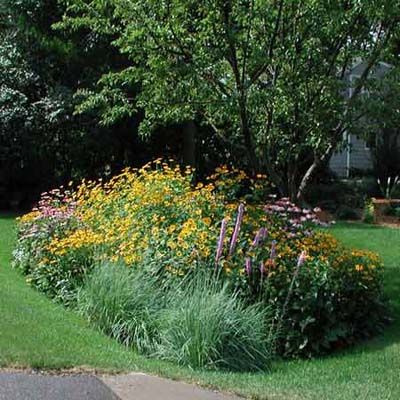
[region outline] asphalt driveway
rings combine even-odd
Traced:
[[[167,400],[238,400],[237,397],[199,388],[193,385],[139,373],[134,373],[119,375],[93,375],[87,374],[67,375],[58,375],[38,373],[34,371],[20,372],[0,372],[0,400],[154,400],[158,399]]]

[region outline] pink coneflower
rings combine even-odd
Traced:
[[[221,226],[220,233],[217,245],[217,250],[215,260],[216,267],[222,255],[224,245],[224,241],[226,233],[227,225],[227,220],[225,219],[223,219],[221,223]]]
[[[238,208],[238,212],[235,225],[234,231],[231,239],[229,253],[230,257],[232,255],[235,249],[235,248],[239,234],[242,221],[244,212],[244,205],[241,203]]]

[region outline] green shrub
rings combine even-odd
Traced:
[[[269,366],[273,352],[274,339],[271,330],[271,316],[268,308],[258,304],[247,306],[239,299],[238,294],[231,291],[226,283],[222,285],[217,281],[209,276],[199,274],[192,281],[185,280],[178,290],[171,291],[169,306],[164,312],[157,354],[160,358],[195,367],[220,367],[235,370],[246,370],[265,369]]]
[[[337,349],[351,345],[358,340],[362,340],[382,331],[385,325],[389,320],[382,289],[383,274],[380,262],[373,253],[343,249],[330,260],[308,259],[300,269],[287,305],[279,338],[279,353],[287,357],[298,356],[309,357],[316,354],[325,354]],[[266,303],[274,309],[281,310],[287,300],[288,284],[293,275],[293,267],[289,266],[269,275],[269,282],[265,296]]]
[[[366,200],[363,212],[363,222],[370,224],[374,223],[375,221],[375,214],[374,205],[371,200],[372,199]]]
[[[373,197],[379,195],[379,187],[376,181],[373,177],[354,178],[345,180],[333,179],[331,177],[327,180],[310,186],[306,195],[306,199],[310,204],[318,206],[332,213],[336,212],[344,205],[353,209],[357,209],[362,208],[367,198]]]
[[[81,287],[84,276],[91,268],[93,255],[93,248],[82,248],[73,254],[65,254],[63,258],[56,261],[49,256],[48,247],[50,238],[57,238],[65,236],[77,229],[79,225],[79,220],[74,213],[75,207],[69,191],[62,191],[55,189],[48,193],[43,193],[37,208],[30,213],[18,219],[21,228],[18,232],[17,246],[13,253],[13,266],[26,275],[26,281],[48,296],[67,305],[75,302],[77,288]]]
[[[398,205],[392,204],[388,206],[383,210],[384,215],[388,216],[392,216],[400,218],[400,206]]]
[[[400,199],[400,183],[398,183],[398,184],[394,186],[391,193],[391,197],[394,199]]]
[[[350,207],[346,206],[340,206],[336,213],[336,215],[337,219],[342,220],[355,220],[359,219],[359,215],[357,212],[357,211]]]

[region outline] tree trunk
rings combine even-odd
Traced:
[[[308,169],[304,175],[300,183],[295,196],[295,202],[300,203],[304,201],[304,197],[305,191],[315,174],[320,164],[317,158],[313,163]]]
[[[286,170],[287,191],[286,196],[287,196],[294,202],[296,202],[297,197],[298,185],[298,158],[297,155],[294,159],[290,160],[289,161]]]
[[[195,168],[196,162],[196,136],[197,127],[193,121],[189,121],[184,125],[183,130],[183,161],[185,165],[189,165]]]
[[[239,103],[240,113],[241,129],[243,137],[247,152],[246,157],[247,155],[248,162],[253,174],[259,173],[260,163],[256,153],[251,131],[247,115],[246,102],[245,97],[242,93]]]

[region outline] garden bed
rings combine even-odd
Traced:
[[[265,189],[263,182],[249,178],[241,171],[219,168],[205,184],[192,185],[192,169],[181,170],[158,161],[137,171],[128,170],[106,182],[84,182],[74,191],[57,190],[44,194],[38,208],[20,219],[19,235],[14,264],[26,277],[29,283],[55,300],[78,310],[105,333],[145,354],[193,367],[255,369],[267,368],[274,354],[286,357],[309,357],[328,353],[381,332],[388,319],[383,293],[382,264],[376,253],[344,248],[329,234],[316,229],[321,223],[315,213],[320,211],[298,208],[287,199],[273,200],[260,204],[260,191]],[[252,186],[244,193],[242,186],[249,182]]]

